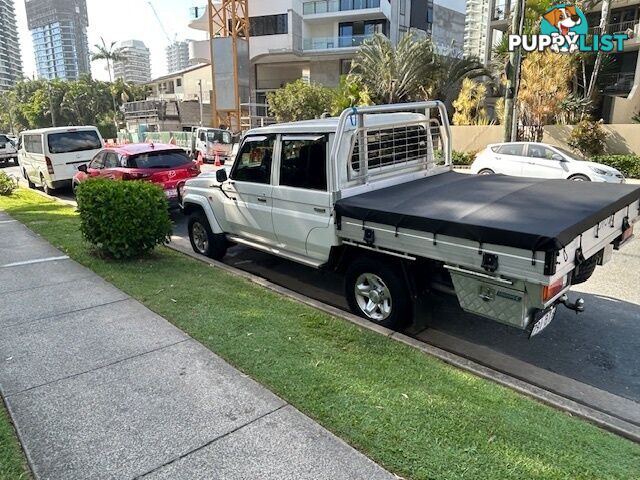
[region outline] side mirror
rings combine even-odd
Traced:
[[[216,171],[216,178],[217,182],[222,184],[228,180],[228,176],[225,168],[222,168]]]
[[[85,173],[85,174],[88,173],[88,166],[85,164],[78,166],[78,171]]]

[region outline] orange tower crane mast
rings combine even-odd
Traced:
[[[212,122],[214,127],[218,127],[224,123],[230,128],[240,130],[242,116],[240,83],[239,78],[238,43],[242,41],[249,42],[250,32],[248,0],[208,0],[210,49],[211,54],[212,88]],[[228,37],[232,39],[233,69],[235,108],[232,110],[218,111],[216,85],[216,74],[214,40],[223,37]]]

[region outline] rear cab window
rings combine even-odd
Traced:
[[[101,138],[96,130],[81,130],[79,131],[72,131],[48,134],[47,139],[49,153],[54,154],[61,154],[79,152],[94,150],[98,150],[103,147]]]
[[[141,154],[129,156],[127,159],[126,164],[128,168],[145,169],[169,169],[184,166],[192,163],[185,151],[181,150],[167,150],[165,151],[148,152]]]

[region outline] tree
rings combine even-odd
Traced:
[[[485,103],[487,90],[485,85],[466,78],[462,84],[461,90],[457,100],[453,102],[455,113],[453,117],[453,124],[457,126],[472,125],[485,125],[489,124],[489,118],[486,111],[484,103]]]
[[[356,106],[369,106],[373,103],[366,87],[362,86],[358,80],[352,76],[342,76],[338,87],[334,90],[331,108],[331,115],[338,116],[346,109]]]
[[[110,83],[113,83],[113,75],[112,70],[115,62],[126,61],[126,57],[123,52],[123,48],[115,48],[116,42],[112,42],[108,47],[101,36],[101,41],[102,45],[98,44],[94,45],[96,51],[91,54],[91,61],[107,61],[107,67]],[[112,99],[114,126],[118,127],[115,93],[112,91]]]
[[[564,100],[571,94],[570,84],[575,67],[570,55],[559,55],[549,51],[530,53],[523,62],[521,84],[518,100],[522,125],[541,127],[552,121],[560,114]]]
[[[307,83],[302,80],[297,80],[286,85],[282,88],[269,94],[267,98],[270,110],[279,122],[286,122],[312,119],[318,118],[328,111],[331,105],[333,93],[329,88],[314,84]]]
[[[458,94],[464,78],[476,78],[490,73],[475,59],[467,59],[444,56],[437,53],[430,38],[421,36],[412,30],[394,47],[389,38],[381,34],[376,35],[365,43],[358,51],[352,65],[351,76],[364,87],[375,104],[399,103],[430,99],[444,100],[449,108]]]

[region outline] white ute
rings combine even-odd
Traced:
[[[598,265],[605,265],[614,251],[633,238],[633,226],[640,217],[640,187],[511,177],[501,175],[481,176],[460,174],[452,171],[450,130],[445,107],[440,101],[348,109],[338,118],[283,124],[247,131],[228,177],[225,169],[190,179],[180,191],[184,212],[189,216],[189,235],[195,252],[220,260],[231,243],[241,244],[316,268],[326,268],[345,272],[345,294],[353,312],[375,323],[392,328],[402,328],[412,321],[414,299],[435,290],[456,295],[463,310],[524,330],[533,337],[550,324],[560,303],[577,312],[584,310],[584,301],[569,302],[567,294],[571,286],[588,280]]]

